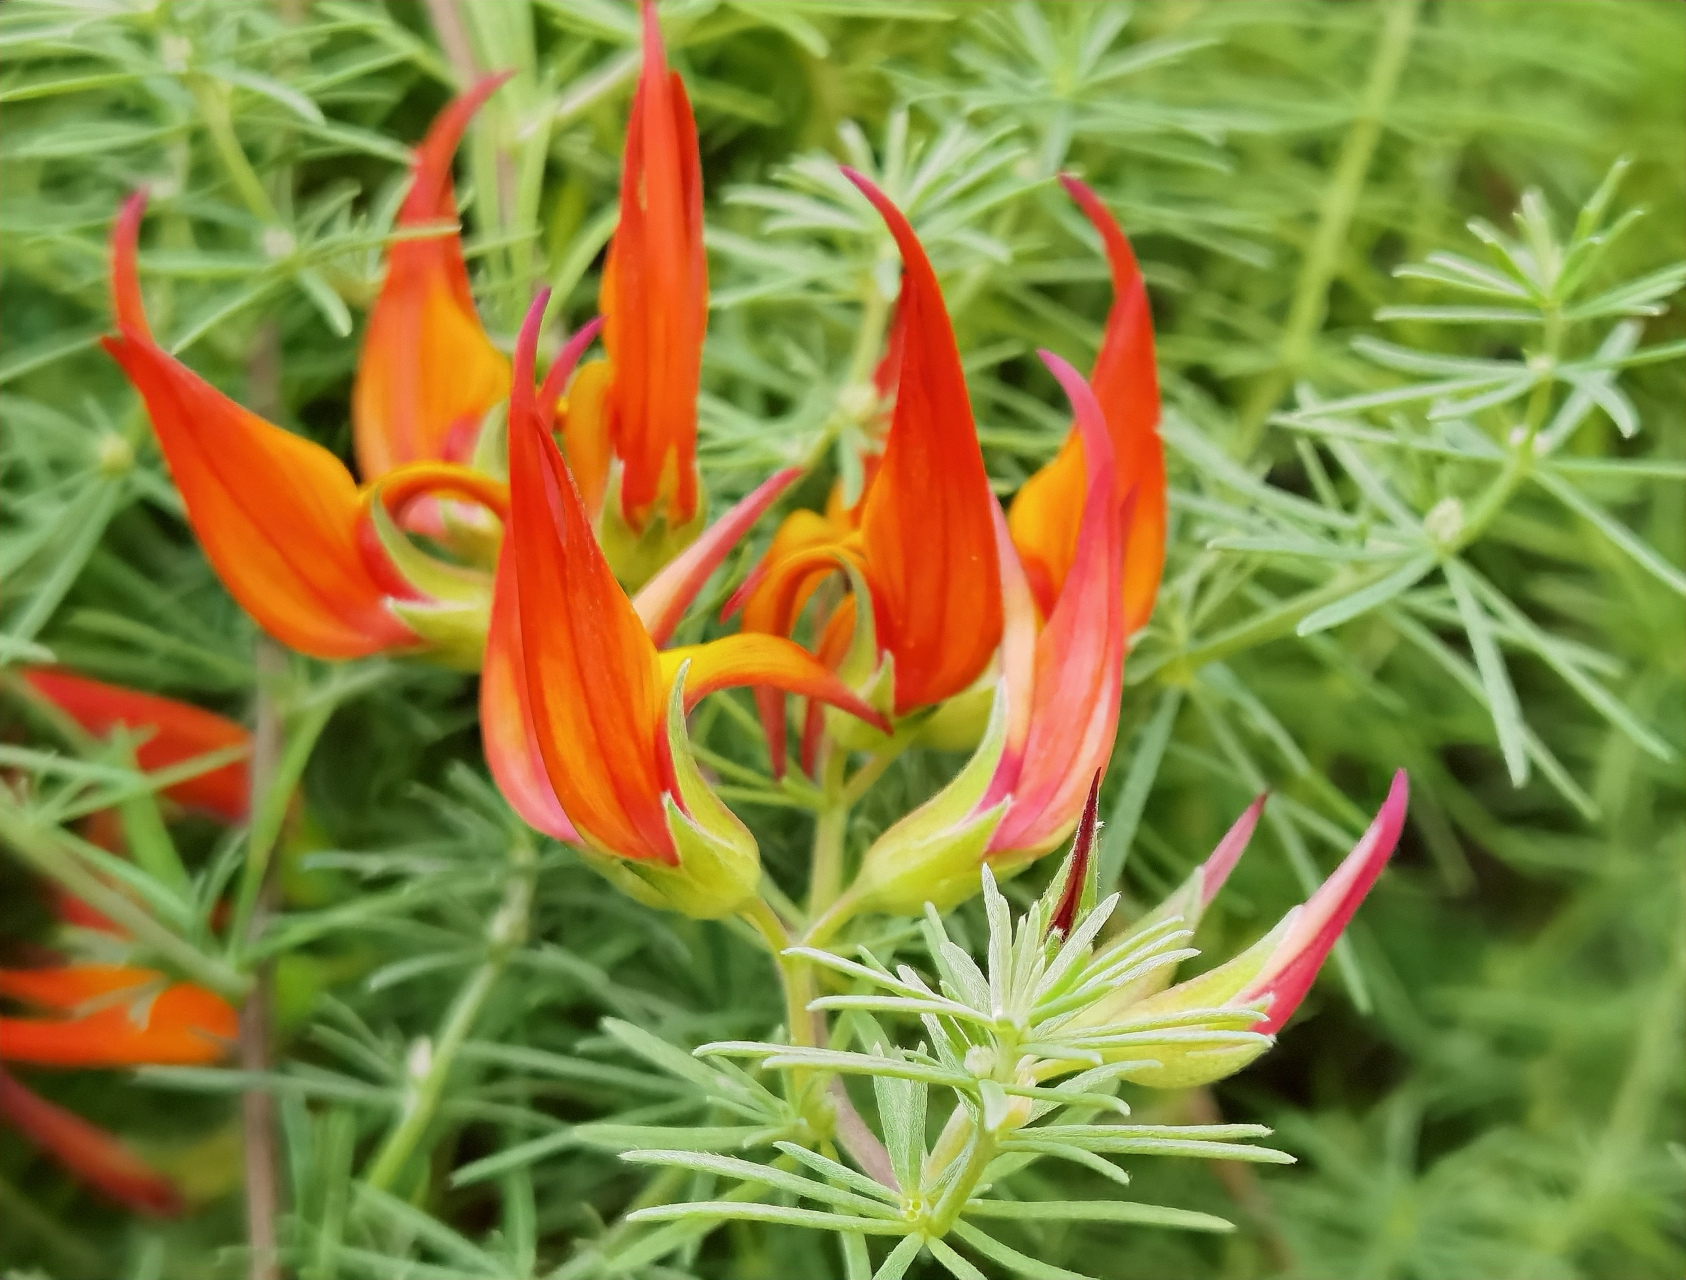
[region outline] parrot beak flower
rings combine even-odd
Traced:
[[[1141,629],[1151,613],[1163,566],[1166,531],[1166,484],[1163,451],[1158,432],[1160,410],[1151,315],[1141,272],[1127,238],[1098,196],[1081,181],[1064,174],[1060,180],[1100,233],[1109,263],[1114,297],[1090,379],[1112,439],[1117,476],[1116,495],[1120,504],[1134,497],[1121,576],[1126,635]],[[1048,617],[1077,556],[1085,470],[1078,432],[1074,428],[1056,458],[1024,482],[1011,506],[1007,521],[1040,612]]]
[[[262,628],[291,649],[325,659],[349,659],[392,650],[425,650],[456,666],[478,666],[492,586],[485,537],[464,536],[468,552],[488,561],[485,571],[426,557],[396,531],[401,521],[449,540],[453,530],[439,518],[437,493],[497,512],[505,500],[501,482],[450,460],[468,455],[482,415],[507,394],[508,370],[475,319],[456,235],[398,242],[371,320],[352,400],[356,445],[367,486],[361,493],[350,472],[330,451],[247,412],[158,346],[147,323],[137,273],[137,240],[146,196],[138,192],[125,203],[113,228],[112,263],[117,335],[103,342],[140,394],[205,554],[231,594]],[[453,216],[449,160],[470,115],[503,79],[490,76],[446,109],[418,152],[412,189],[398,218],[402,228]]]
[[[1233,960],[1177,985],[1126,983],[1077,1014],[1070,1029],[1090,1032],[1098,1042],[1127,1030],[1129,1025],[1168,1017],[1204,1015],[1197,1025],[1212,1031],[1247,1031],[1254,1034],[1241,1043],[1216,1047],[1155,1048],[1153,1061],[1125,1074],[1125,1078],[1150,1087],[1183,1088],[1209,1083],[1234,1073],[1262,1054],[1299,1006],[1331,949],[1386,865],[1403,829],[1408,799],[1407,774],[1399,770],[1375,819],[1340,865],[1305,903],[1290,910],[1270,932]],[[1120,955],[1139,945],[1151,932],[1177,928],[1173,939],[1186,937],[1244,849],[1264,803],[1262,797],[1251,806],[1202,867],[1166,902],[1108,948]]]
[[[621,183],[619,222],[609,246],[600,290],[606,360],[587,365],[570,391],[564,422],[564,443],[589,513],[601,520],[600,536],[622,579],[637,585],[695,534],[701,506],[696,462],[697,402],[708,305],[699,148],[689,100],[679,74],[668,69],[654,2],[642,0],[643,64],[630,111]]]
[[[40,1096],[4,1071],[0,1071],[0,1122],[4,1122],[83,1181],[116,1202],[148,1216],[169,1217],[182,1213],[184,1206],[180,1191],[169,1178],[148,1166],[110,1134]]]
[[[88,964],[0,971],[0,995],[63,1015],[54,1017],[0,1017],[0,1060],[69,1068],[114,1068],[146,1064],[185,1065],[213,1063],[224,1057],[237,1035],[237,1012],[217,994],[188,983],[172,983],[160,972],[126,966]]]
[[[142,770],[152,772],[180,765],[204,756],[249,748],[249,734],[243,727],[220,716],[189,704],[100,682],[55,669],[34,668],[21,671],[22,679],[88,733],[102,738],[118,728],[147,735],[134,746],[135,763]],[[228,823],[244,822],[248,806],[248,769],[242,761],[233,761],[167,786],[163,793],[185,807],[201,810]]]
[[[384,281],[369,318],[352,394],[353,433],[358,466],[365,479],[379,477],[406,463],[433,461],[467,462],[484,415],[508,396],[510,364],[485,335],[474,306],[458,232],[393,243]],[[415,155],[412,184],[396,219],[401,231],[456,219],[456,210],[450,163],[471,118],[488,97],[514,73],[486,76],[447,106],[435,120]]]
[[[856,511],[787,522],[743,601],[743,629],[788,635],[817,583],[842,567],[856,584],[853,618],[877,671],[850,672],[869,686],[887,685],[882,705],[899,718],[963,692],[985,671],[1002,639],[1003,611],[995,525],[998,508],[985,474],[956,343],[935,272],[904,214],[863,174],[843,169],[881,215],[898,245],[905,269],[890,344],[895,400],[884,449]],[[768,698],[761,708],[777,763],[783,746],[782,706]]]
[[[500,724],[487,737],[501,783],[513,778],[521,784],[511,801],[557,830],[560,817],[609,876],[635,895],[702,918],[737,910],[757,889],[760,859],[752,836],[708,787],[692,757],[684,712],[709,692],[734,686],[767,684],[824,701],[883,726],[881,717],[813,657],[783,638],[745,634],[659,653],[650,629],[669,632],[688,581],[706,576],[706,554],[682,564],[647,603],[650,625],[622,590],[594,536],[585,503],[551,432],[554,395],[596,329],[581,330],[558,357],[539,396],[533,393],[534,355],[544,296],[530,310],[517,345],[510,411],[511,502],[505,592],[494,623],[494,672],[501,686]],[[528,744],[536,746],[543,776],[532,759]]]
[[[1059,845],[1079,820],[1091,779],[1103,768],[1113,745],[1122,683],[1125,639],[1117,581],[1123,553],[1123,512],[1116,501],[1111,441],[1095,395],[1076,370],[1058,357],[1043,351],[1040,356],[1064,387],[1074,406],[1086,475],[1077,556],[1040,634],[1030,590],[999,515],[1001,594],[1006,613],[997,696],[983,741],[965,769],[938,795],[885,832],[867,853],[848,906],[915,915],[926,901],[951,905],[977,890],[979,859],[986,859],[997,873],[1017,869]]]

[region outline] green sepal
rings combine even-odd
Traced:
[[[629,594],[637,591],[663,567],[696,539],[707,524],[707,500],[699,485],[697,511],[684,525],[670,527],[665,516],[655,515],[641,533],[632,529],[621,516],[621,468],[613,467],[597,530],[599,544],[616,578]]]
[[[714,919],[734,914],[757,894],[761,872],[758,847],[751,832],[708,786],[691,751],[685,720],[683,689],[689,663],[681,664],[669,692],[666,732],[679,792],[679,802],[670,793],[663,796],[664,809],[679,858],[677,867],[646,861],[618,863],[662,898],[662,904],[693,918]]]
[[[862,908],[891,914],[918,915],[928,901],[945,910],[970,897],[979,887],[979,870],[988,842],[1010,803],[1005,800],[980,813],[975,812],[993,779],[1005,745],[1007,722],[1007,692],[1000,684],[982,742],[967,765],[942,791],[884,832],[867,852],[850,895],[858,899]]]

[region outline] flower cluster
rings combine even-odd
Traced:
[[[724,610],[739,629],[703,644],[672,646],[676,628],[710,576],[800,474],[778,471],[710,525],[697,460],[697,402],[708,307],[697,136],[683,80],[666,63],[654,4],[644,0],[642,66],[626,136],[619,221],[603,267],[598,319],[571,335],[541,376],[539,350],[548,297],[536,297],[508,358],[480,326],[453,220],[452,155],[474,112],[504,81],[489,76],[445,109],[419,147],[384,282],[368,322],[351,407],[361,485],[332,453],[242,409],[162,349],[149,332],[136,269],[143,196],[125,204],[112,235],[116,335],[105,342],[142,397],[205,553],[234,597],[279,642],[323,659],[406,653],[480,672],[481,726],[489,768],[511,806],[534,828],[570,845],[635,898],[704,919],[742,914],[816,964],[845,964],[818,948],[858,915],[944,909],[1062,846],[1077,826],[1114,745],[1127,648],[1152,611],[1166,548],[1166,489],[1151,319],[1143,279],[1127,238],[1099,197],[1074,176],[1061,182],[1102,238],[1114,299],[1089,376],[1047,351],[1041,357],[1070,402],[1073,424],[1060,453],[1003,508],[989,485],[956,340],[937,275],[908,216],[862,172],[843,171],[887,227],[902,262],[901,292],[873,382],[878,422],[862,435],[864,489],[850,501],[838,486],[822,512],[790,509]],[[1405,804],[1402,778],[1362,845],[1315,897],[1241,958],[1181,986],[1167,987],[1176,949],[1244,846],[1257,808],[1174,899],[1089,956],[1111,902],[1078,926],[1070,903],[1042,923],[1075,934],[1041,975],[1018,1033],[1108,1056],[1121,1026],[1202,1023],[1211,1044],[1136,1071],[1184,1082],[1237,1070],[1290,1014],[1394,844]],[[951,783],[866,848],[849,882],[839,835],[805,915],[767,905],[756,838],[719,795],[688,734],[687,714],[703,697],[732,687],[754,690],[772,773],[789,785],[789,734],[823,825],[902,751],[930,746],[974,752]],[[933,1001],[960,1024],[985,1016],[908,980],[877,975],[904,999]],[[1031,1090],[1083,1057],[1068,1054],[1002,1068]]]

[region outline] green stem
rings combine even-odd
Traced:
[[[757,897],[741,912],[742,916],[762,937],[778,969],[785,1001],[787,1032],[793,1045],[815,1046],[814,1019],[807,1006],[814,997],[811,969],[805,960],[783,954],[792,944],[788,930],[768,903]]]
[[[847,753],[831,744],[822,776],[822,789],[826,804],[817,815],[812,849],[807,910],[810,918],[821,916],[841,894],[846,833],[849,803],[843,795]]]
[[[998,1143],[994,1134],[975,1129],[965,1157],[965,1162],[929,1215],[927,1233],[938,1238],[946,1235],[997,1152]]]
[[[1320,203],[1318,223],[1299,273],[1285,326],[1277,367],[1256,385],[1240,415],[1237,451],[1244,458],[1256,448],[1264,421],[1304,365],[1327,313],[1328,295],[1382,127],[1382,119],[1408,57],[1421,0],[1396,0],[1384,7],[1385,21],[1356,115],[1344,139],[1331,180]]]
[[[250,982],[245,976],[215,958],[206,955],[169,930],[128,897],[88,870],[56,829],[39,822],[9,799],[0,795],[0,841],[41,874],[57,882],[118,925],[135,940],[195,982],[236,1000],[243,996]]]
[[[209,77],[194,73],[186,78],[214,147],[233,185],[250,212],[265,225],[280,226],[281,219],[267,191],[239,143],[228,108],[226,93],[221,85]]]
[[[370,1162],[363,1181],[379,1190],[389,1190],[436,1116],[452,1067],[513,951],[525,940],[534,886],[534,852],[524,840],[511,853],[515,869],[498,910],[487,928],[487,956],[477,965],[455,997],[426,1053],[425,1066],[412,1080],[401,1118]]]

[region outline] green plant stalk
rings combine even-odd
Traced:
[[[939,1238],[946,1235],[969,1199],[978,1182],[997,1153],[998,1142],[994,1134],[974,1127],[973,1137],[966,1150],[965,1162],[930,1213],[928,1234]]]
[[[268,226],[281,226],[281,218],[265,187],[239,144],[228,108],[226,93],[218,83],[203,74],[189,73],[186,80],[220,161],[243,202],[258,220]]]
[[[1355,118],[1344,139],[1331,180],[1321,200],[1318,224],[1298,275],[1285,326],[1277,368],[1256,384],[1239,416],[1237,455],[1247,458],[1257,446],[1267,417],[1306,361],[1313,341],[1326,316],[1328,295],[1380,134],[1383,116],[1407,61],[1421,0],[1394,0],[1383,8],[1386,18]]]
[[[783,954],[791,944],[789,933],[769,904],[761,898],[756,898],[741,912],[742,916],[762,938],[772,957],[779,973],[786,1006],[787,1031],[793,1044],[808,1047],[815,1046],[814,1019],[807,1006],[814,997],[811,969],[805,960]]]
[[[249,987],[249,979],[225,963],[202,952],[158,922],[129,897],[115,890],[81,864],[72,847],[59,840],[55,829],[41,826],[9,798],[0,797],[0,841],[41,874],[55,881],[121,927],[132,938],[193,981],[232,999],[240,999]]]
[[[423,1073],[413,1081],[403,1113],[368,1165],[363,1181],[380,1191],[389,1190],[434,1120],[454,1063],[514,950],[526,937],[534,886],[534,851],[524,839],[511,853],[515,868],[502,902],[488,929],[488,954],[471,973],[448,1008],[434,1041]]]
[[[817,814],[813,838],[807,911],[810,918],[821,916],[842,893],[843,865],[849,804],[844,795],[844,780],[848,753],[832,743],[828,749],[822,780],[825,805]]]

